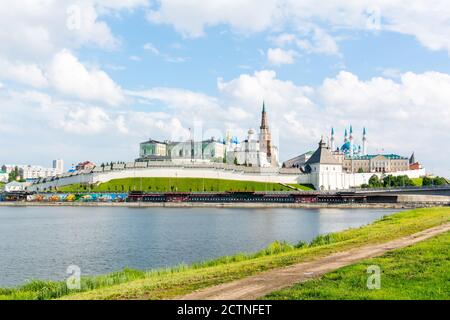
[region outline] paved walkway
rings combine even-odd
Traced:
[[[179,300],[252,300],[272,292],[278,290],[291,286],[296,283],[307,281],[309,279],[318,277],[324,274],[337,269],[357,262],[361,260],[382,255],[388,251],[409,246],[450,230],[450,222],[436,227],[419,232],[415,234],[397,239],[386,243],[370,245],[344,251],[310,261],[268,271],[239,280],[207,288],[176,298]]]

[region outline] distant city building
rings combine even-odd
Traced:
[[[24,166],[20,168],[19,169],[19,174],[22,179],[29,180],[41,178],[44,178],[56,176],[58,174],[56,170],[57,169],[49,168],[45,168],[41,166],[35,166],[27,165],[29,166]]]
[[[87,170],[91,170],[95,168],[96,166],[96,164],[92,162],[88,161],[84,161],[76,165],[75,169],[76,171]]]
[[[61,159],[55,159],[57,160],[53,160],[53,169],[55,169],[57,173],[58,174],[62,174],[64,171],[64,161]]]
[[[0,182],[8,182],[9,175],[6,171],[0,170]]]
[[[42,166],[36,165],[2,165],[2,171],[9,175],[13,171],[17,168],[19,175],[21,179],[29,180],[52,177],[62,173],[64,171],[60,171],[56,168],[47,168]],[[56,160],[52,162],[55,164],[55,161],[63,161],[61,160]]]

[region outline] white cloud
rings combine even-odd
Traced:
[[[161,0],[159,8],[149,12],[148,19],[155,23],[164,23],[171,24],[180,32],[185,36],[192,37],[196,37],[204,35],[204,26],[212,26],[222,24],[229,24],[234,28],[242,32],[255,32],[267,29],[279,15],[280,9],[276,0],[267,0],[263,1],[259,0],[235,1],[225,0],[206,1],[200,0]]]
[[[106,13],[114,13],[124,9],[130,9],[143,5],[147,1],[126,1],[122,3],[118,1],[113,1],[109,5],[109,1],[83,0],[40,1],[26,0],[18,0],[14,1],[0,1],[0,41],[2,45],[0,52],[4,57],[26,60],[46,59],[62,48],[76,48],[86,45],[92,45],[110,49],[119,46],[119,40],[113,34],[106,22],[102,20],[99,11]]]
[[[148,51],[152,52],[153,54],[158,55],[160,54],[159,50],[152,44],[151,43],[147,43],[145,44],[144,44],[143,48]]]
[[[124,97],[121,89],[104,71],[94,68],[87,69],[73,54],[66,50],[63,50],[56,54],[49,69],[49,79],[53,87],[60,92],[83,100],[85,99],[90,100],[101,101],[114,106],[118,105],[124,102]]]
[[[338,46],[335,39],[323,30],[323,29],[315,27],[312,32],[311,40],[303,39],[298,39],[296,43],[298,47],[299,47],[311,53],[320,53],[332,55],[340,53],[339,52]]]
[[[142,58],[138,56],[132,55],[133,56],[129,56],[129,60],[133,61],[138,62],[142,61]]]
[[[155,47],[152,43],[146,43],[145,45],[144,43],[143,49],[146,50],[159,57],[162,57],[166,62],[175,63],[180,63],[184,62],[188,60],[188,58],[184,57],[173,57],[170,55],[169,54],[160,52],[160,50]]]
[[[12,63],[6,60],[0,59],[0,70],[2,70],[0,74],[0,78],[7,80],[11,80],[19,83],[28,85],[39,88],[45,87],[47,85],[47,81],[41,68],[34,64]]]
[[[98,107],[92,107],[86,108],[76,107],[70,109],[64,116],[60,124],[61,128],[67,132],[85,135],[99,133],[103,131],[109,124],[111,120],[110,118],[104,110]]]
[[[159,6],[148,14],[149,20],[155,23],[169,24],[185,36],[196,37],[204,35],[204,28],[225,24],[240,32],[257,32],[267,30],[282,30],[287,26],[292,26],[301,33],[305,26],[309,28],[321,25],[327,30],[344,29],[362,30],[370,32],[386,30],[414,36],[422,45],[432,50],[446,50],[450,53],[450,7],[447,0],[436,0],[432,2],[421,0],[408,1],[404,0],[379,1],[375,2],[371,0],[347,1],[326,0],[317,5],[317,1],[311,0],[253,0],[247,1],[227,0],[213,1],[191,0],[158,0]],[[335,41],[326,33],[312,33],[313,43],[305,44],[306,47],[317,48],[316,42],[326,52],[331,53],[335,52]]]
[[[187,119],[203,118],[204,114],[214,114],[216,111],[218,117],[221,111],[216,98],[208,96],[208,95],[187,90],[175,88],[157,87],[149,90],[141,91],[126,91],[127,94],[132,97],[144,99],[154,104],[162,104],[167,108],[169,108],[176,112],[176,115],[182,118]]]
[[[269,63],[273,64],[274,65],[293,64],[295,60],[296,52],[292,50],[284,50],[280,48],[269,48],[267,52],[267,56]]]

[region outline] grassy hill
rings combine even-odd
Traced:
[[[61,187],[57,190],[64,192],[125,192],[134,191],[157,192],[198,192],[205,191],[209,192],[224,191],[293,191],[289,187],[276,183],[269,183],[249,181],[226,180],[218,179],[186,178],[126,178],[122,179],[115,179],[101,184],[88,186],[89,185],[77,184]],[[291,187],[303,190],[314,190],[313,186],[307,185],[300,185],[292,184]]]

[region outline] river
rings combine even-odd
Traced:
[[[393,213],[397,209],[284,209],[280,208],[260,209],[190,208],[64,207],[0,207],[0,287],[7,287],[19,285],[31,279],[47,279],[58,280],[67,278],[66,270],[69,265],[76,265],[80,267],[82,275],[102,274],[122,269],[127,266],[131,268],[144,269],[172,266],[182,263],[190,263],[241,252],[254,252],[263,248],[275,240],[285,240],[291,243],[296,243],[301,240],[309,241],[319,234],[338,231],[367,224],[385,215]]]

